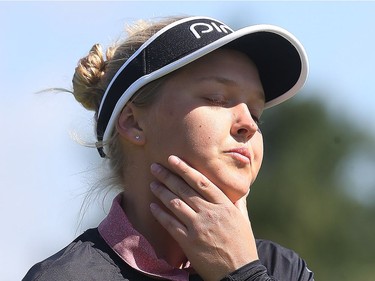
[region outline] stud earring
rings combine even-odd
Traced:
[[[136,140],[139,140],[140,138],[141,137],[137,135],[136,137],[135,135]]]

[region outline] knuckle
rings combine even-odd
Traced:
[[[220,217],[215,211],[211,210],[207,210],[207,212],[205,214],[205,219],[209,222],[215,225],[216,224],[220,223]]]
[[[182,204],[181,200],[178,198],[173,198],[175,199],[171,199],[169,203],[171,207],[176,208],[180,208]]]
[[[210,182],[206,177],[202,176],[201,176],[198,181],[197,184],[199,189],[200,189],[204,190],[209,188],[210,186]]]

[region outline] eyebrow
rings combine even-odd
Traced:
[[[236,84],[233,80],[222,77],[216,76],[204,76],[206,77],[201,77],[197,80],[200,81],[213,80],[223,84],[229,84],[236,85]]]

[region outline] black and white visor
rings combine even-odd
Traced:
[[[266,101],[265,108],[274,106],[294,96],[302,87],[307,79],[308,69],[308,60],[304,49],[300,42],[289,32],[279,27],[270,25],[254,25],[235,31],[223,23],[214,19],[206,17],[189,17],[175,22],[163,28],[148,40],[125,62],[112,79],[102,99],[98,114],[97,129],[97,137],[99,141],[108,141],[111,137],[116,120],[122,109],[133,95],[143,86],[190,63],[219,48],[224,47],[238,50],[248,55],[257,66],[265,94]],[[106,154],[106,144],[103,149],[98,149],[103,158]]]

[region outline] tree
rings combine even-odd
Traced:
[[[319,100],[293,99],[277,107],[265,111],[264,122],[261,126],[265,144],[265,155],[261,171],[252,188],[248,203],[249,212],[256,238],[270,239],[296,251],[304,258],[315,273],[317,280],[373,280],[375,273],[375,244],[373,240],[375,236],[375,205],[364,205],[350,197],[344,190],[341,175],[336,172],[338,167],[355,155],[357,147],[373,140],[363,132],[359,132],[349,121],[330,115]]]

